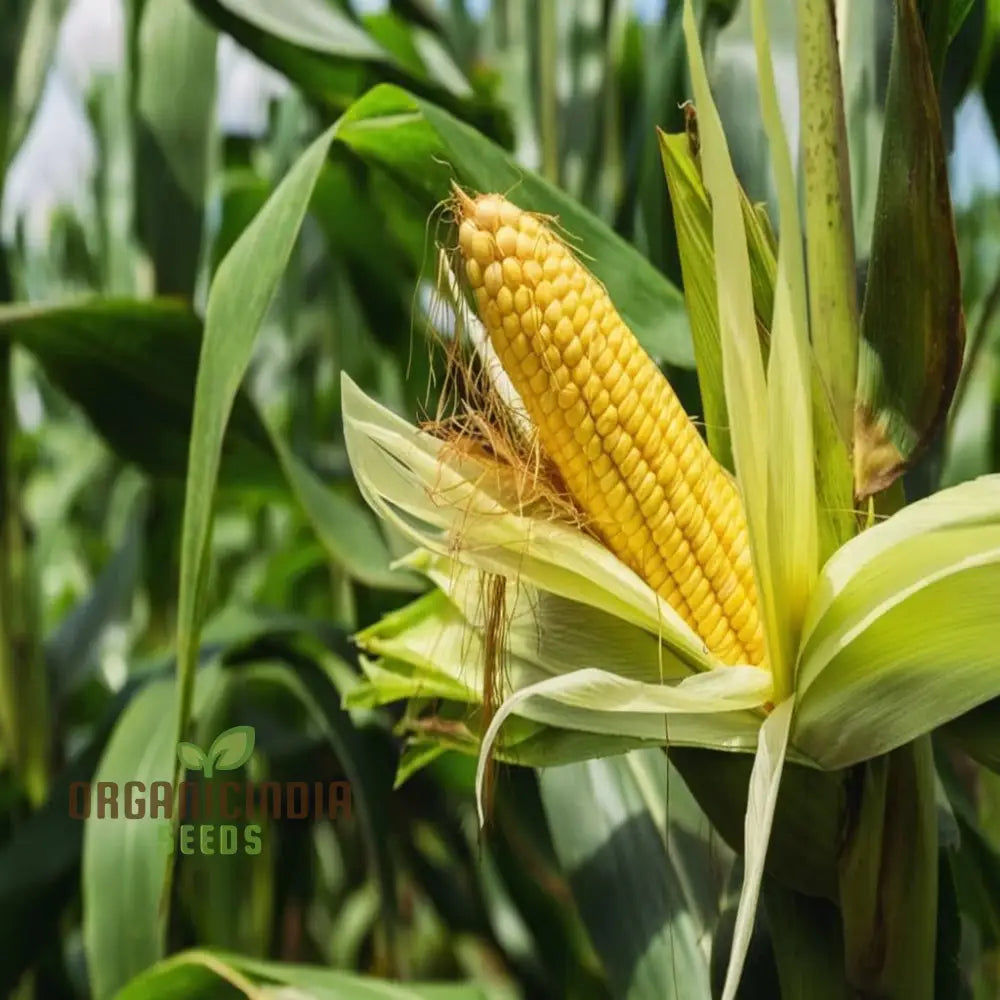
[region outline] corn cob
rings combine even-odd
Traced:
[[[744,512],[734,481],[715,460],[663,375],[619,316],[606,291],[543,221],[496,194],[469,197],[456,188],[459,246],[480,315],[496,351],[538,431],[541,447],[554,463],[567,487],[609,549],[672,605],[723,663],[761,664],[765,656]]]

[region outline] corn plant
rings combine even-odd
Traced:
[[[80,95],[99,153],[86,202],[52,216],[41,248],[16,224],[0,259],[0,989],[20,997],[287,996],[516,997],[995,996],[998,978],[997,524],[995,196],[952,206],[947,151],[965,93],[997,120],[997,20],[988,1],[673,0],[641,16],[626,2],[392,3],[377,11],[345,0],[139,0],[122,4],[122,59]],[[0,66],[1,187],[38,107],[65,4],[9,0]],[[267,813],[255,829],[152,815],[153,789],[221,796],[229,786],[309,790],[309,816]],[[216,121],[214,100],[235,43],[284,76],[264,127],[248,134]],[[124,789],[118,816],[96,815],[102,787]],[[350,787],[353,813],[338,815],[335,790]]]

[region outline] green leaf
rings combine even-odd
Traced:
[[[69,0],[30,0],[23,24],[23,34],[11,31],[11,37],[17,46],[16,67],[7,115],[9,119],[5,150],[2,142],[3,130],[0,126],[0,159],[4,160],[4,166],[14,158],[26,136],[41,98],[59,35],[59,29]],[[9,14],[4,10],[5,29],[10,31]],[[0,165],[0,188],[5,169]],[[14,68],[15,60],[10,59],[9,66]],[[0,123],[5,113],[0,110]]]
[[[294,82],[304,94],[329,112],[341,112],[364,91],[384,80],[410,88],[473,120],[492,133],[505,136],[509,131],[504,114],[477,97],[458,69],[452,65],[442,67],[438,58],[429,63],[418,49],[427,48],[420,33],[393,19],[372,21],[375,33],[353,20],[336,5],[319,0],[298,0],[293,4],[276,5],[265,0],[191,0],[200,11],[221,30]]]
[[[352,808],[356,809],[362,826],[370,870],[377,882],[382,930],[391,936],[396,918],[395,866],[390,846],[390,788],[391,762],[378,744],[373,745],[363,727],[359,727],[340,703],[340,696],[323,666],[299,655],[289,655],[288,669],[269,669],[268,665],[256,665],[250,668],[259,676],[265,676],[289,691],[300,701],[311,719],[333,750],[350,783]]]
[[[171,856],[172,830],[169,816],[151,816],[152,782],[176,782],[175,760],[181,752],[176,740],[177,683],[172,679],[152,679],[139,689],[120,715],[91,782],[92,798],[91,812],[85,823],[82,866],[83,936],[91,989],[96,1000],[111,996],[131,978],[163,957],[166,931],[165,881]],[[218,695],[219,666],[210,664],[199,674],[195,710],[199,712]],[[101,782],[115,783],[117,808],[101,815],[98,809]],[[129,803],[134,797],[142,808],[130,814]],[[134,795],[132,782],[140,782],[145,790]]]
[[[762,0],[756,0],[752,7],[754,40],[757,57],[762,114],[778,193],[781,239],[778,254],[778,274],[767,377],[769,512],[771,518],[769,541],[774,587],[779,596],[775,608],[779,639],[769,647],[769,662],[774,673],[776,697],[782,698],[793,691],[798,636],[819,561],[819,539],[815,482],[811,351],[810,347],[805,276],[797,189],[788,142],[782,121],[770,50],[766,8]]]
[[[322,544],[335,564],[342,567],[353,578],[369,586],[391,590],[414,591],[423,586],[409,574],[392,569],[388,546],[370,516],[352,500],[328,487],[293,453],[279,436],[276,429],[272,429],[272,441],[292,490]]]
[[[15,305],[0,307],[0,340],[8,338],[33,354],[54,384],[83,409],[92,424],[118,454],[156,476],[181,477],[185,469],[201,330],[199,319],[185,306],[166,300],[147,302],[103,300],[60,306]],[[267,434],[247,396],[241,391],[234,402],[232,419],[223,446],[220,476],[227,486],[277,487],[283,482]]]
[[[813,766],[795,762],[795,748],[790,746],[780,788],[766,861],[766,873],[783,886],[803,895],[837,901],[837,861],[845,818],[847,789],[844,772],[820,772]],[[669,756],[721,837],[736,853],[745,854],[745,817],[747,809],[749,780],[753,761],[749,754],[680,746],[671,741]]]
[[[938,99],[916,0],[899,0],[886,106],[887,127],[883,140],[876,213],[862,322],[854,438],[855,492],[864,497],[884,489],[917,457],[946,419],[962,364],[965,336],[958,257]]]
[[[55,698],[63,700],[73,693],[91,673],[95,666],[100,638],[111,623],[126,617],[138,583],[143,558],[141,533],[146,512],[146,496],[144,492],[135,502],[120,545],[101,570],[88,593],[63,617],[56,629],[47,639],[45,645],[46,664],[52,679]]]
[[[794,744],[824,767],[841,767],[885,753],[1000,694],[999,630],[994,599],[1000,580],[1000,476],[989,476],[948,489],[907,507],[848,542],[822,569],[803,635]]]
[[[183,766],[188,769],[193,770],[204,770],[208,761],[208,756],[196,744],[184,741],[177,744],[177,756]]]
[[[57,936],[67,906],[73,905],[80,892],[80,863],[85,823],[66,806],[71,802],[77,802],[78,786],[92,781],[107,739],[119,712],[131,692],[126,688],[113,699],[95,728],[91,739],[74,757],[63,772],[53,780],[48,800],[38,809],[20,821],[0,849],[0,934],[7,945],[0,954],[0,993],[11,995],[27,971]]]
[[[836,907],[828,901],[811,899],[776,885],[774,880],[766,880],[763,887],[763,900],[779,975],[782,1000],[850,1000],[852,995],[844,975],[842,930]]]
[[[938,832],[935,799],[935,776],[930,738],[926,737],[865,764],[860,777],[859,801],[843,850],[841,869],[841,905],[844,923],[845,963],[850,984],[863,995],[911,997],[915,1000],[933,1000],[938,908]]]
[[[517,163],[508,153],[439,107],[392,85],[378,86],[352,105],[337,125],[337,138],[365,159],[386,168],[401,183],[419,195],[428,212],[448,197],[453,179],[478,191],[508,192],[521,208],[557,216],[560,225],[586,255],[588,265],[605,285],[619,312],[647,351],[658,360],[683,367],[693,367],[691,340],[681,294],[636,250],[566,194]]]
[[[173,772],[174,748],[173,683],[159,680],[150,682],[136,694],[122,714],[103,755],[92,784],[95,792],[84,834],[82,873],[83,909],[83,936],[91,989],[96,1000],[110,997],[132,977],[164,956],[166,926],[159,908],[168,855],[161,836],[169,821],[159,817],[125,818],[126,782],[142,782],[147,790],[154,781],[170,782]],[[113,814],[98,818],[97,782],[113,782],[118,794],[118,805]]]
[[[554,846],[591,937],[607,971],[614,995],[630,1000],[709,999],[709,943],[719,904],[720,864],[727,862],[709,842],[709,823],[660,750],[642,750],[623,756],[541,770],[538,779]]]
[[[262,320],[289,259],[317,179],[334,134],[328,129],[305,151],[221,263],[210,291],[196,385],[183,518],[177,629],[177,669],[179,688],[176,741],[183,739],[193,694],[197,650],[203,612],[203,591],[211,529],[213,498],[217,485],[224,435]]]
[[[674,135],[659,132],[660,151],[668,186],[682,269],[685,301],[691,326],[699,386],[708,443],[717,460],[732,471],[733,465],[723,379],[714,250],[712,240],[712,213],[708,195],[701,177],[697,154],[691,149],[697,134],[690,132]],[[771,234],[741,188],[741,203],[749,251],[755,313],[765,354],[772,317],[776,263]]]
[[[740,204],[739,188],[719,114],[711,93],[691,0],[685,0],[684,25],[689,67],[699,118],[703,178],[713,206],[713,243],[716,258],[717,300],[726,402],[735,469],[746,514],[750,550],[758,594],[758,608],[769,655],[783,657],[784,637],[780,634],[776,588],[771,561],[771,505],[770,501],[768,391],[758,337],[746,335],[755,328],[753,296],[749,257]],[[777,691],[784,693],[788,678],[787,666],[776,674]]]
[[[214,740],[206,756],[216,770],[236,770],[248,761],[253,754],[255,739],[254,727],[247,725],[239,725],[223,731]]]
[[[278,996],[277,986],[293,988],[296,995],[321,1000],[486,1000],[486,994],[479,987],[469,984],[440,984],[396,983],[308,965],[260,961],[232,954],[202,950],[190,950],[174,956],[136,978],[117,994],[115,1000],[175,1000],[179,998],[219,998],[220,979],[248,996],[265,996],[256,986],[269,987],[268,995]]]
[[[773,709],[761,727],[757,752],[751,774],[745,825],[744,871],[730,955],[723,992],[723,1000],[735,1000],[744,962],[752,933],[760,889],[792,720],[793,699],[789,698]]]
[[[805,234],[811,340],[823,389],[831,407],[833,423],[845,445],[853,439],[855,391],[858,367],[858,319],[849,163],[834,8],[828,0],[803,0],[797,7],[796,23],[802,155],[801,170],[805,179]]]
[[[169,0],[144,0],[140,7],[136,62],[138,76],[136,118],[137,165],[135,174],[138,230],[155,267],[157,293],[192,298],[199,269],[210,147],[215,105],[216,35],[188,4]]]

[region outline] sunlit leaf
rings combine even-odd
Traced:
[[[886,118],[892,122],[883,139],[877,207],[862,320],[854,440],[855,491],[863,497],[879,491],[900,475],[941,427],[951,402],[963,358],[965,333],[956,242],[937,92],[915,0],[897,2],[896,30],[886,101]]]
[[[433,104],[396,87],[385,85],[373,89],[350,108],[337,125],[337,138],[367,160],[385,167],[406,186],[419,194],[428,212],[449,195],[452,179],[481,192],[505,192],[523,209],[555,215],[568,238],[584,252],[588,266],[606,287],[620,314],[649,353],[659,360],[686,367],[693,365],[690,335],[681,294],[629,244],[563,192],[517,163],[509,154],[464,123]]]
[[[793,699],[786,699],[770,713],[761,728],[757,752],[751,774],[745,825],[744,872],[723,996],[723,1000],[735,1000],[753,926],[785,757],[793,710]]]
[[[97,430],[122,457],[154,474],[180,478],[185,470],[202,325],[194,313],[180,304],[165,300],[142,302],[101,300],[61,306],[14,305],[0,308],[0,338],[8,337],[35,356],[51,380],[82,408]],[[277,487],[281,479],[266,431],[243,392],[238,392],[222,450],[220,473],[224,485]]]

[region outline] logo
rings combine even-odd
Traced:
[[[219,734],[213,742],[206,755],[195,743],[185,742],[178,743],[177,756],[181,764],[189,770],[201,770],[206,779],[212,778],[214,770],[236,770],[248,762],[253,752],[255,741],[255,732],[252,726],[241,725],[231,728]]]
[[[348,781],[317,782],[236,780],[234,773],[250,762],[255,748],[255,729],[249,725],[237,725],[218,734],[206,751],[193,742],[181,741],[176,748],[177,759],[192,776],[176,785],[169,781],[75,782],[69,786],[69,814],[73,819],[106,821],[160,820],[159,835],[165,849],[173,852],[177,846],[182,854],[260,854],[263,834],[267,822],[351,818],[351,788]]]

